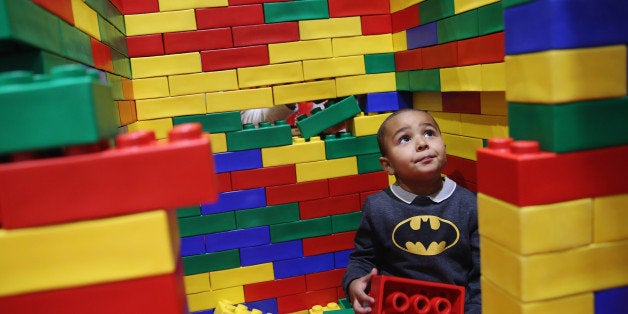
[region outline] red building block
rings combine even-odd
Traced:
[[[473,183],[477,183],[477,175],[476,162],[472,160],[467,159],[447,154],[447,162],[442,172],[454,180],[459,181],[460,180]]]
[[[244,294],[246,302],[252,302],[271,298],[275,298],[295,294],[304,293],[306,290],[306,285],[305,276],[300,276],[286,278],[244,285]]]
[[[406,30],[410,28],[418,26],[420,23],[418,3],[407,8],[400,10],[396,12],[392,13],[392,32],[395,33]]]
[[[269,3],[270,2],[282,2],[286,0],[229,0],[228,2],[229,6],[233,6],[249,4]]]
[[[316,180],[318,181],[313,181],[284,185],[270,187],[266,188],[267,205],[274,205],[295,202],[317,199],[324,198],[329,196],[329,190],[327,180]]]
[[[217,184],[217,192],[219,193],[231,191],[233,190],[231,182],[231,173],[229,172],[222,172],[224,173],[220,173],[216,174]]]
[[[290,313],[309,309],[315,305],[326,304],[330,302],[336,302],[338,299],[337,289],[331,288],[332,289],[319,290],[296,294],[292,294],[287,296],[277,298],[278,312],[281,313]]]
[[[270,64],[268,49],[266,45],[259,45],[257,46],[253,46],[203,51],[201,53],[201,58],[202,70],[205,72],[229,69],[233,69],[241,67],[247,67],[265,65]]]
[[[395,67],[396,71],[403,71],[416,70],[423,69],[422,57],[422,53],[423,49],[418,47],[417,49],[413,49],[396,52],[394,54],[395,63]]]
[[[299,203],[300,219],[308,219],[334,215],[359,211],[361,204],[359,194],[350,194],[301,202]]]
[[[453,67],[458,64],[458,43],[455,41],[447,43],[436,45],[424,48],[421,55],[423,68],[426,69]]]
[[[478,64],[493,63],[503,62],[505,54],[504,37],[504,31],[492,34],[458,41],[458,66],[462,66]]]
[[[464,310],[465,288],[461,286],[432,282],[423,281],[391,276],[376,275],[371,278],[371,289],[369,295],[376,299],[372,307],[374,313],[432,313],[463,314]]]
[[[232,27],[233,39],[233,44],[235,47],[239,47],[263,44],[298,41],[300,36],[299,33],[298,22],[285,22],[281,23],[263,24],[240,26]]]
[[[304,256],[309,256],[340,251],[345,250],[353,249],[354,245],[353,241],[355,236],[356,231],[352,231],[348,232],[344,232],[324,236],[308,238],[303,239],[303,250]]]
[[[345,272],[344,268],[327,271],[309,274],[305,275],[306,285],[308,291],[321,290],[329,288],[340,287],[342,278]]]
[[[329,0],[328,5],[330,18],[353,16],[359,16],[383,14],[390,14],[390,7],[389,0]]]
[[[220,28],[191,31],[168,33],[163,33],[164,41],[165,54],[171,54],[216,49],[228,48],[233,47],[231,29],[227,27],[228,28]]]
[[[114,72],[114,70],[110,47],[95,39],[90,37],[90,43],[93,57],[94,61],[94,66],[98,69],[104,70],[110,72]]]
[[[264,17],[263,6],[260,4],[254,4],[252,5],[232,5],[227,7],[207,8],[198,9],[195,11],[196,17],[197,29],[207,29],[258,24],[264,24]]]
[[[442,107],[444,112],[464,113],[471,114],[481,114],[481,94],[478,92],[445,92],[441,94],[442,102]]]
[[[66,150],[67,156],[32,160],[0,164],[0,208],[4,229],[11,229],[106,217],[162,208],[168,209],[215,201],[217,197],[212,154],[210,150],[209,136],[203,135],[201,124],[181,124],[172,129],[167,142],[156,142],[153,131],[142,131],[124,134],[117,137],[117,147],[94,152],[92,147],[72,147]]]
[[[296,183],[296,172],[294,164],[284,166],[270,167],[253,169],[249,170],[235,171],[231,173],[232,188],[235,190],[240,190],[288,184]]]
[[[150,34],[148,35],[130,36],[126,38],[127,43],[128,55],[132,58],[136,57],[155,56],[164,54],[164,45],[163,41],[162,34]]]
[[[619,146],[560,154],[550,152],[540,151],[538,142],[532,141],[516,141],[506,138],[490,139],[487,148],[478,149],[477,156],[478,191],[485,194],[519,206],[525,206],[556,203],[570,200],[628,193],[628,180],[624,177],[628,170],[628,145]]]
[[[390,14],[380,14],[378,15],[371,15],[361,16],[361,23],[362,35],[390,34],[392,31],[392,23]]]
[[[59,17],[68,23],[74,26],[73,12],[72,7],[71,0],[30,0],[34,3],[40,6],[50,12]]]
[[[140,1],[136,0],[119,0],[115,2],[119,3],[117,6],[120,10],[123,15],[138,14],[146,13],[159,12],[159,5],[158,0],[144,0]]]
[[[341,177],[329,179],[329,190],[331,196],[350,194],[361,192],[386,188],[388,185],[388,177],[385,171],[379,171],[377,172]]]

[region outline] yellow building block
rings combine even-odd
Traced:
[[[512,314],[552,314],[559,313],[582,314],[594,314],[594,296],[592,292],[579,294],[558,298],[534,302],[522,302],[513,297],[486,278],[482,276],[481,280],[482,290],[482,313],[487,314],[501,314],[505,313]]]
[[[270,44],[268,46],[270,64],[304,60],[328,58],[332,57],[331,39],[327,38],[322,39],[307,40]]]
[[[98,14],[82,0],[72,0],[71,4],[74,23],[74,26],[85,33],[96,39],[100,41],[101,40],[99,27],[98,20]]]
[[[216,153],[225,152],[227,151],[227,147],[226,134],[224,133],[211,133],[210,136],[212,153]]]
[[[425,1],[426,0],[390,0],[390,9],[391,13],[407,8],[415,4]]]
[[[169,76],[168,79],[170,90],[170,95],[175,96],[201,93],[208,92],[214,92],[232,90],[238,90],[238,83],[236,70],[224,70],[226,71],[206,72]]]
[[[440,68],[440,76],[441,90],[442,92],[461,91],[482,91],[482,76],[481,65],[473,65],[469,66],[446,68]]]
[[[161,76],[163,77],[156,77],[140,79],[132,79],[133,92],[134,98],[137,99],[155,98],[166,97],[170,96],[168,81],[167,77]]]
[[[137,214],[48,226],[10,230],[0,230],[0,292],[0,296],[6,296],[32,292],[103,283],[170,273],[174,272],[179,253],[179,238],[176,225],[176,216],[173,211],[156,210]]]
[[[242,68],[238,68],[237,71],[239,86],[242,88],[273,85],[274,84],[282,84],[303,81],[303,70],[301,62],[289,62],[291,63],[274,64],[261,66]]]
[[[348,56],[346,57],[328,58],[324,59],[308,60],[303,61],[303,69],[304,81],[324,78],[331,78],[343,76],[360,75],[366,73],[364,60],[364,56]]]
[[[480,65],[481,73],[481,91],[506,91],[506,86],[505,63],[501,62],[502,63],[496,63],[484,64]]]
[[[393,33],[392,35],[393,47],[393,52],[396,52],[408,50],[407,42],[407,38],[406,31],[400,31],[402,32]]]
[[[209,273],[205,272],[207,273],[202,273],[184,276],[185,291],[187,295],[188,294],[197,293],[207,291],[211,291],[210,279],[209,278]]]
[[[320,305],[315,305],[309,310],[309,314],[323,314],[324,312],[331,311],[339,310],[341,309],[339,305],[335,302],[331,302],[324,306]]]
[[[352,119],[348,120],[347,128],[350,132],[352,134],[357,137],[358,136],[375,135],[383,122],[391,113],[364,115],[364,113],[360,113]]]
[[[441,132],[450,134],[463,135],[461,134],[468,135],[463,133],[462,134],[461,118],[461,114],[452,112],[428,112],[433,116],[435,120],[438,124],[440,128]]]
[[[325,160],[326,158],[324,141],[317,137],[313,137],[308,141],[301,137],[293,137],[293,145],[264,148],[261,149],[263,167],[302,163],[316,161]]]
[[[497,116],[473,114],[461,114],[460,118],[462,130],[460,134],[467,136],[476,137],[486,139],[497,137],[508,137],[509,133],[508,130],[508,118],[504,116]]]
[[[551,104],[584,100],[626,96],[627,86],[626,72],[627,65],[625,45],[591,48],[554,50],[517,55],[510,55],[505,57],[506,71],[507,100],[513,102],[526,102]]]
[[[204,94],[198,94],[194,95],[190,95],[170,97],[150,99],[140,99],[136,100],[136,107],[138,120],[145,120],[168,117],[201,114],[206,113],[205,99]]]
[[[196,22],[195,11],[194,9],[176,11],[126,15],[124,16],[126,32],[127,36],[164,33],[196,30]],[[180,2],[178,1],[168,1],[171,2]]]
[[[520,207],[478,192],[478,198],[480,234],[494,241],[517,254],[526,255],[563,250],[587,245],[592,243],[592,230],[593,208],[592,200],[590,198],[551,204]]]
[[[443,111],[442,102],[442,96],[440,92],[413,92],[413,108],[429,111],[431,112],[436,111]]]
[[[447,154],[459,157],[476,161],[477,159],[476,150],[483,147],[483,143],[482,139],[464,136],[443,133],[442,135],[443,139],[447,146]]]
[[[159,56],[143,57],[130,59],[133,78],[142,78],[160,76],[174,75],[179,74],[198,73],[202,70],[200,57],[200,53],[196,52],[190,52],[192,53],[175,54]]]
[[[241,110],[260,108],[266,108],[274,106],[273,101],[272,88],[270,87],[263,88],[245,89],[232,91],[209,93],[205,94],[206,107],[207,113],[223,112]]]
[[[384,53],[393,52],[392,38],[392,34],[380,34],[378,35],[355,36],[351,37],[332,38],[333,53],[335,57],[357,55]]]
[[[227,0],[179,0],[175,1],[169,0],[159,0],[159,10],[163,12],[164,11],[173,11],[180,10],[201,8],[218,7],[225,7],[229,5]]]
[[[274,102],[276,105],[281,104],[288,104],[311,100],[324,99],[331,99],[336,98],[336,85],[334,80],[321,80],[317,81],[313,81],[302,83],[279,85],[273,87],[273,92]]]
[[[312,181],[358,174],[357,163],[357,157],[354,156],[350,157],[309,162],[296,164],[296,172],[297,182],[301,182]]]
[[[501,91],[496,92],[480,92],[481,104],[481,114],[492,115],[507,116],[508,112],[508,107],[506,99],[505,92]]]
[[[211,309],[216,307],[219,301],[224,300],[229,300],[235,303],[241,303],[245,302],[243,286],[238,287],[234,287],[209,291],[187,295],[187,300],[190,313],[191,312],[199,311],[204,310]]]
[[[498,2],[501,0],[454,0],[454,8],[455,14],[457,14],[472,10],[492,3]]]
[[[147,120],[141,121],[137,121],[132,123],[127,126],[127,131],[132,132],[142,130],[150,130],[154,131],[156,139],[165,139],[168,137],[168,133],[173,127],[173,123],[171,118],[163,118],[161,119]]]
[[[593,238],[594,242],[608,242],[628,239],[628,228],[626,228],[626,222],[628,222],[628,194],[621,194],[612,196],[598,197],[593,199]]]
[[[353,17],[331,18],[327,19],[307,20],[298,21],[299,27],[300,40],[306,40],[324,38],[358,36],[362,34],[360,17],[355,16]]]
[[[355,76],[340,77],[336,78],[336,92],[338,97],[345,96],[381,92],[396,91],[396,80],[394,71],[389,73],[383,73],[359,75]]]
[[[526,302],[545,300],[588,292],[624,286],[628,284],[628,272],[626,272],[626,262],[628,258],[628,240],[594,244],[569,250],[525,256],[516,254],[487,237],[481,236],[480,242],[482,274],[506,292],[521,301]]]
[[[272,263],[264,263],[255,265],[216,271],[210,273],[211,286],[215,289],[220,289],[241,286],[249,284],[274,280],[274,272]]]

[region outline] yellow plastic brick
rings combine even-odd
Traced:
[[[210,291],[211,289],[209,277],[209,273],[205,272],[207,273],[202,273],[184,276],[184,281],[186,294],[198,293],[201,292]]]
[[[168,117],[201,114],[206,113],[205,98],[203,94],[197,94],[195,95],[190,95],[170,97],[149,99],[136,100],[136,107],[138,120],[144,120]]]
[[[383,122],[391,113],[378,114],[370,115],[365,115],[361,113],[349,121],[347,127],[350,131],[350,133],[357,137],[358,136],[375,135]]]
[[[227,0],[178,0],[174,1],[170,0],[159,0],[159,10],[163,12],[164,11],[173,11],[180,10],[201,8],[218,7],[225,7],[229,5]]]
[[[314,161],[325,160],[326,158],[324,141],[317,137],[312,138],[308,141],[300,137],[294,137],[292,145],[264,148],[261,149],[263,167],[267,167],[274,166],[301,163]]]
[[[431,112],[436,111],[443,111],[442,104],[442,96],[440,92],[413,92],[413,108],[429,111]]]
[[[169,55],[134,58],[131,58],[131,67],[133,74],[133,78],[141,78],[172,75],[194,73],[200,73],[202,69],[201,65],[200,54],[197,52],[190,52],[192,53],[175,54]]]
[[[369,74],[336,78],[336,89],[338,97],[345,96],[363,94],[381,92],[396,91],[396,80],[394,72],[387,73]]]
[[[593,234],[594,242],[608,242],[628,239],[628,228],[626,228],[626,222],[628,222],[628,194],[621,194],[612,196],[598,197],[593,199]]]
[[[209,72],[175,75],[169,76],[168,79],[170,90],[171,96],[194,94],[208,92],[214,92],[232,90],[238,90],[238,84],[236,70],[226,70],[224,71]]]
[[[301,83],[273,86],[273,92],[274,102],[276,105],[281,104],[291,104],[299,102],[320,99],[331,99],[336,98],[336,85],[334,80],[319,80],[321,81],[316,81]]]
[[[74,26],[85,33],[96,39],[100,41],[100,33],[98,21],[98,14],[82,0],[72,0],[71,4],[74,23]]]
[[[133,94],[135,99],[155,98],[163,97],[167,97],[170,95],[168,81],[167,77],[156,77],[140,79],[132,79],[133,90]]]
[[[129,36],[175,32],[196,30],[196,23],[195,10],[189,9],[190,10],[185,10],[166,12],[160,12],[140,14],[124,15],[125,22],[126,35]],[[177,1],[168,1],[171,2],[179,2]]]
[[[344,76],[348,76],[365,74],[365,64],[363,56],[348,56],[346,57],[329,58],[313,60],[307,60],[303,61],[303,70],[304,80],[311,80],[325,78],[330,78]]]
[[[265,88],[246,89],[231,91],[210,93],[206,93],[205,98],[206,99],[207,113],[224,112],[260,108],[267,108],[273,106],[272,88],[267,87]]]
[[[440,76],[441,90],[442,92],[461,91],[482,91],[482,78],[481,65],[468,66],[447,68],[440,68]]]
[[[335,57],[357,55],[384,53],[393,52],[392,38],[392,34],[381,34],[377,35],[357,36],[351,37],[333,38],[332,41],[333,53]]]
[[[438,124],[440,128],[441,132],[452,134],[460,135],[465,133],[462,133],[461,118],[461,114],[452,112],[428,112],[433,116],[435,120]]]
[[[296,163],[296,170],[297,182],[302,182],[319,180],[333,178],[358,174],[357,163],[357,158],[354,156],[350,157],[303,163]]]
[[[211,133],[210,136],[212,153],[216,153],[225,152],[227,151],[226,133]]]
[[[406,31],[400,31],[402,32],[393,33],[392,35],[393,47],[393,52],[396,52],[408,50],[407,42],[407,38]]]
[[[360,17],[355,16],[353,17],[331,18],[327,19],[307,20],[303,20],[299,21],[299,27],[300,39],[304,40],[324,38],[342,37],[353,36],[358,36],[362,34]]]
[[[506,86],[505,63],[501,62],[502,63],[497,63],[483,64],[480,66],[481,70],[481,91],[506,91]]]
[[[473,114],[461,114],[461,134],[468,136],[487,139],[497,137],[508,137],[509,134],[508,129],[508,118],[504,116],[497,116]]]
[[[409,7],[418,3],[425,1],[426,0],[390,0],[390,9],[391,13],[396,12]]]
[[[457,14],[475,9],[479,8],[486,5],[497,2],[501,1],[499,0],[453,0],[454,2],[454,10],[455,14]]]
[[[263,86],[296,82],[303,81],[303,71],[301,62],[293,62],[289,63],[275,64],[261,66],[242,68],[237,69],[239,85],[242,88]]]
[[[442,135],[443,139],[447,146],[447,154],[467,159],[473,160],[477,160],[476,150],[483,147],[483,143],[482,139],[465,136],[456,135],[443,133]]]
[[[243,287],[239,286],[240,287],[234,287],[203,292],[191,294],[187,295],[188,306],[190,312],[200,311],[215,308],[220,300],[229,300],[235,303],[242,303],[245,301]]]
[[[264,263],[255,265],[216,271],[210,273],[211,285],[214,289],[220,289],[241,286],[248,284],[275,280],[274,279],[273,263]]]
[[[268,44],[269,58],[271,64],[296,61],[304,60],[328,58],[333,56],[332,52],[331,39],[325,38],[326,39],[305,40],[289,42]]]
[[[142,130],[150,130],[154,131],[157,139],[165,139],[168,137],[168,133],[173,127],[172,118],[164,118],[160,119],[148,120],[141,121],[137,121],[128,125],[128,131],[131,132]]]
[[[505,92],[501,91],[496,92],[480,92],[481,102],[481,114],[492,115],[507,116],[508,112],[508,107],[506,99]]]

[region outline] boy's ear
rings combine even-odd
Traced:
[[[379,159],[382,169],[387,172],[388,175],[394,175],[394,170],[386,157],[380,157]]]

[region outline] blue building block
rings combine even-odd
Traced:
[[[224,232],[209,234],[205,235],[205,248],[208,253],[220,251],[237,248],[240,248],[270,244],[270,235],[268,226],[263,226],[261,227],[235,230]]]
[[[353,250],[352,248],[351,250],[347,250],[334,252],[334,258],[335,268],[346,268],[349,260],[349,256]]]
[[[214,159],[216,173],[228,172],[242,170],[262,168],[262,158],[260,149],[255,149],[253,150],[249,150],[234,152],[217,153],[213,155]]]
[[[201,211],[202,215],[205,215],[242,209],[256,208],[266,206],[266,194],[264,188],[257,188],[253,189],[233,191],[220,193],[218,195],[218,202],[206,204],[201,204]]]
[[[409,50],[417,48],[430,46],[438,44],[438,40],[437,23],[433,22],[423,25],[422,25],[408,29],[406,32],[407,49]]]
[[[278,261],[273,263],[274,269],[275,279],[279,279],[320,272],[334,269],[334,253],[333,253],[310,256],[294,259]]]
[[[263,313],[278,313],[278,306],[276,297],[271,299],[267,299],[253,302],[245,302],[244,305],[245,305],[250,309],[257,309],[261,311]]]
[[[364,112],[370,113],[375,112],[396,111],[403,108],[408,108],[412,106],[412,94],[408,92],[399,92],[397,91],[395,92],[371,93],[367,94],[366,100],[366,104]]]
[[[303,257],[302,240],[293,240],[295,241],[282,242],[265,245],[241,248],[240,253],[241,265],[246,266],[265,263],[298,258]]]
[[[539,0],[508,8],[504,12],[505,46],[506,54],[510,55],[557,49],[563,49],[587,47],[594,47],[628,43],[628,18],[628,7],[625,1],[611,0]]]
[[[607,314],[624,313],[628,313],[628,286],[622,287],[606,290],[595,292],[594,299],[595,314]]]
[[[181,245],[180,251],[181,256],[187,256],[203,254],[205,253],[205,237],[202,235],[197,235],[199,236],[182,237],[180,241]]]

